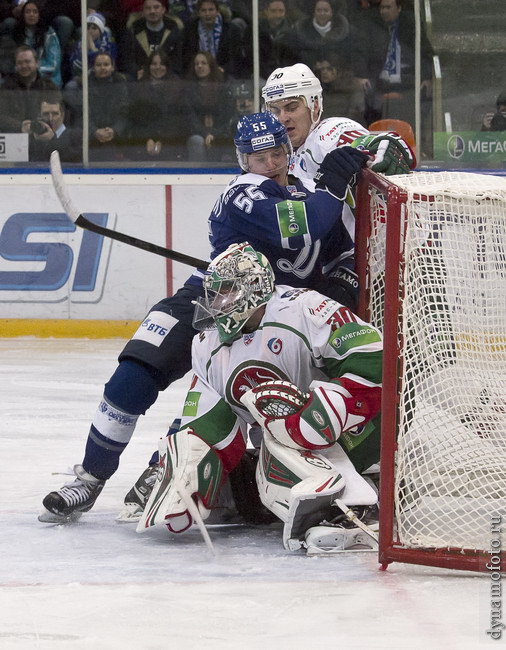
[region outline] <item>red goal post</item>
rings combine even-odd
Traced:
[[[506,179],[494,176],[459,172],[420,172],[386,178],[365,169],[357,189],[356,256],[360,284],[359,315],[382,329],[384,336],[380,502],[380,536],[379,559],[383,566],[395,561],[481,571],[506,570]]]

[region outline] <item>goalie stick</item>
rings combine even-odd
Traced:
[[[348,519],[352,523],[363,531],[377,543],[379,542],[379,538],[377,533],[369,526],[360,520],[352,510],[340,499],[336,498],[334,502],[342,511]]]
[[[203,269],[207,269],[209,262],[154,244],[120,232],[95,224],[80,213],[71,200],[63,175],[58,151],[52,151],[50,158],[50,168],[53,185],[59,200],[68,217],[78,226],[82,228],[121,242],[184,264]]]

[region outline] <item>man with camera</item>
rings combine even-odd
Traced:
[[[0,90],[0,133],[32,133],[32,123],[36,121],[39,116],[41,101],[42,97],[49,91],[54,91],[58,90],[54,83],[47,79],[42,78],[38,70],[38,60],[36,52],[28,46],[22,45],[15,50],[15,73],[8,76]]]
[[[82,157],[82,133],[80,129],[66,127],[64,123],[65,113],[64,104],[58,94],[49,94],[42,99],[40,106],[39,118],[31,122],[30,127],[29,156],[31,161],[49,161],[50,154],[54,149],[59,152],[61,160],[65,162],[79,162]]]
[[[506,91],[502,91],[498,96],[496,102],[496,112],[488,112],[484,115],[481,130],[484,131],[506,131]]]

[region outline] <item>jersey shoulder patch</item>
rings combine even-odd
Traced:
[[[313,133],[318,140],[321,146],[328,149],[351,144],[357,137],[368,134],[367,130],[357,122],[348,118],[327,118],[320,123]]]
[[[284,301],[291,302],[299,298],[304,294],[312,290],[305,288],[294,288],[286,285],[277,285],[276,289],[280,299]]]
[[[321,328],[328,322],[330,317],[339,309],[340,305],[332,299],[316,292],[313,291],[308,293],[305,299],[305,311],[308,318],[316,327]]]

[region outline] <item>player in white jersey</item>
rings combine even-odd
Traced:
[[[416,160],[413,152],[409,146],[398,134],[391,132],[372,135],[360,124],[346,117],[334,117],[321,120],[323,108],[323,95],[321,83],[307,65],[300,63],[294,65],[274,70],[267,80],[262,90],[262,95],[266,109],[273,113],[287,129],[294,151],[294,155],[290,171],[299,178],[314,178],[323,159],[330,150],[340,146],[349,145],[366,149],[376,157],[370,166],[375,171],[389,175],[407,173],[416,166]]]
[[[139,533],[160,522],[176,533],[190,527],[193,517],[186,504],[193,499],[205,519],[217,501],[221,485],[245,453],[247,424],[261,424],[263,437],[256,477],[262,503],[284,522],[283,542],[286,549],[294,550],[311,545],[345,548],[363,540],[359,529],[342,526],[343,515],[333,502],[339,497],[347,506],[374,505],[377,494],[359,474],[378,460],[379,445],[378,414],[380,406],[382,338],[380,332],[344,306],[315,291],[274,285],[274,275],[268,260],[246,243],[232,245],[214,260],[204,280],[204,297],[198,300],[193,323],[202,333],[194,339],[192,350],[193,380],[185,401],[180,431],[160,441],[160,467],[155,485],[137,529]],[[323,520],[335,524],[321,527]]]

